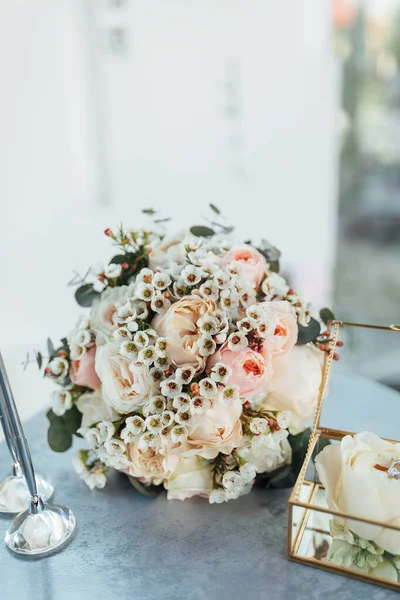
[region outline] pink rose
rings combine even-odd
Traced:
[[[244,349],[240,351],[232,351],[226,345],[209,358],[206,369],[211,369],[217,362],[221,362],[228,366],[233,370],[227,384],[238,386],[242,397],[263,389],[267,389],[272,377],[273,372],[272,365],[272,359],[267,349],[261,354],[249,348]]]
[[[95,363],[96,347],[94,346],[79,360],[71,361],[70,371],[69,373],[71,380],[74,384],[90,388],[94,390],[99,389],[101,383],[95,370]]]
[[[297,319],[295,311],[291,304],[287,301],[272,301],[267,303],[263,303],[266,319],[269,324],[270,334],[266,337],[262,354],[266,353],[267,358],[269,353],[276,354],[290,351],[296,344],[298,336],[298,330]]]
[[[234,247],[222,256],[222,261],[224,265],[228,265],[233,273],[240,275],[250,284],[255,288],[258,288],[267,270],[267,264],[266,260],[262,254],[250,245],[243,244],[243,245]]]

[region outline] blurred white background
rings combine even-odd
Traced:
[[[333,301],[341,318],[388,323],[400,321],[398,298],[400,287],[398,267],[400,232],[398,133],[400,94],[399,8],[394,0],[212,0],[35,0],[2,0],[0,7],[0,38],[2,83],[0,99],[0,191],[2,234],[0,238],[0,344],[24,418],[49,404],[50,383],[45,382],[33,364],[23,373],[21,364],[28,350],[45,348],[48,335],[56,342],[72,327],[80,311],[67,284],[74,268],[83,272],[92,264],[105,263],[112,250],[102,230],[122,222],[131,227],[143,222],[141,209],[152,207],[173,218],[176,229],[201,221],[210,201],[218,205],[243,238],[266,238],[282,250],[284,269],[299,290],[318,307]]]
[[[23,373],[20,364],[29,349],[44,348],[47,335],[57,340],[68,332],[80,312],[67,285],[73,271],[107,259],[111,247],[101,231],[120,222],[133,226],[142,220],[140,209],[151,206],[174,218],[176,228],[200,221],[210,200],[220,207],[243,236],[265,237],[283,250],[285,268],[310,299],[320,304],[330,298],[336,234],[337,139],[334,130],[339,91],[338,64],[332,53],[330,2],[318,0],[289,0],[266,3],[262,0],[118,1],[57,0],[3,0],[0,6],[0,31],[2,84],[0,126],[2,233],[0,240],[2,293],[0,317],[1,347],[22,413],[26,418],[49,403],[49,389],[33,364]]]

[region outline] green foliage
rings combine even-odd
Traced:
[[[198,237],[210,237],[214,235],[215,234],[214,230],[206,226],[200,225],[198,226],[192,226],[190,230],[192,234]]]
[[[71,434],[76,435],[79,428],[80,428],[82,419],[82,414],[74,404],[71,409],[65,412],[63,416],[65,423],[66,427]]]
[[[321,330],[321,326],[319,322],[315,319],[311,317],[309,324],[305,327],[299,324],[298,327],[298,334],[297,345],[303,345],[316,340],[319,335]]]
[[[148,209],[142,209],[142,213],[146,214],[150,216],[152,216],[156,214],[156,211],[154,209],[150,208]]]
[[[311,431],[308,427],[306,430],[296,435],[289,435],[288,440],[292,448],[292,470],[296,480],[297,479],[304,461],[306,454]]]
[[[215,214],[220,215],[221,213],[221,212],[214,204],[210,203],[209,205],[211,209]]]
[[[47,437],[49,445],[52,450],[56,452],[64,452],[70,448],[72,444],[72,433],[68,430],[65,419],[56,415],[50,410],[47,414],[48,419],[49,417],[50,424]]]
[[[335,320],[335,318],[334,313],[327,307],[320,310],[320,317],[324,324],[327,326],[329,321],[331,321]]]
[[[91,307],[94,300],[100,296],[100,293],[95,290],[93,284],[89,283],[81,286],[75,291],[75,298],[78,304],[83,307]]]
[[[78,435],[77,431],[81,424],[82,415],[75,405],[61,416],[57,416],[50,408],[46,415],[50,423],[47,436],[49,445],[52,450],[56,452],[64,452],[72,446],[72,435]]]
[[[55,353],[55,349],[53,344],[50,338],[48,338],[47,341],[47,345],[49,360]]]
[[[265,258],[269,264],[269,268],[271,272],[279,273],[280,268],[280,264],[279,260],[281,255],[280,251],[275,247],[270,244],[266,239],[261,239],[262,246],[257,249]]]

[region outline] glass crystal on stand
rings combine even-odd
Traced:
[[[75,528],[76,522],[73,513],[67,508],[46,503],[40,494],[40,486],[34,470],[29,448],[14,400],[2,358],[0,353],[0,410],[4,433],[15,463],[20,467],[26,482],[29,497],[28,502],[25,506],[26,510],[15,517],[6,532],[5,541],[10,550],[20,554],[29,555],[38,555],[47,553],[60,548],[69,540]],[[16,476],[20,475],[17,470]]]
[[[13,437],[10,428],[6,413],[0,408],[0,418],[5,438],[12,460],[12,473],[4,478],[0,483],[0,513],[19,513],[24,510],[29,506],[30,494],[12,441]],[[54,492],[54,486],[47,480],[40,475],[36,475],[36,480],[39,494],[45,500],[50,499]]]

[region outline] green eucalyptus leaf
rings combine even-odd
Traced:
[[[54,346],[50,338],[48,338],[47,341],[47,346],[49,358],[53,356],[55,352]]]
[[[50,447],[53,451],[58,452],[64,452],[70,448],[72,444],[72,434],[68,430],[65,422],[62,417],[55,417],[51,422],[48,431],[47,439]]]
[[[90,284],[85,284],[81,286],[76,290],[75,294],[75,298],[78,304],[83,307],[91,307],[94,300],[100,296],[100,293],[93,289],[93,284],[89,283]]]
[[[319,336],[321,330],[321,326],[319,322],[315,319],[311,317],[309,324],[305,327],[299,324],[298,327],[298,334],[297,345],[303,345],[313,341]]]
[[[55,419],[60,418],[56,416],[52,409],[49,409],[47,413],[46,412],[46,416],[50,422],[50,423],[54,421]]]
[[[136,478],[132,476],[127,476],[132,486],[140,493],[144,496],[151,498],[155,498],[159,494],[161,490],[161,486],[147,486],[143,484]]]
[[[67,429],[71,434],[75,435],[78,429],[80,428],[82,420],[82,414],[74,404],[71,409],[65,412],[63,416],[65,424]]]
[[[210,237],[214,235],[215,234],[214,230],[206,226],[199,225],[201,226],[192,226],[190,230],[192,234],[198,237]]]
[[[328,322],[331,321],[335,320],[335,318],[334,313],[327,307],[320,310],[320,317],[324,324],[328,326]]]
[[[159,224],[165,223],[171,221],[171,218],[164,218],[160,219],[156,219],[155,218],[154,223]]]
[[[40,351],[36,352],[36,359],[38,366],[39,370],[41,369],[43,362],[43,357],[41,353],[42,352],[38,352]]]
[[[109,264],[120,264],[125,263],[125,262],[130,264],[134,263],[137,258],[137,254],[136,254],[132,252],[127,252],[127,253],[115,255],[109,262]]]
[[[220,216],[221,212],[214,204],[210,203],[209,205],[212,211]]]
[[[150,208],[148,209],[142,209],[142,213],[152,216],[152,215],[156,214],[156,211],[154,209]]]
[[[280,264],[279,260],[275,260],[277,261],[269,261],[269,269],[270,271],[275,273],[279,273],[280,269]]]

